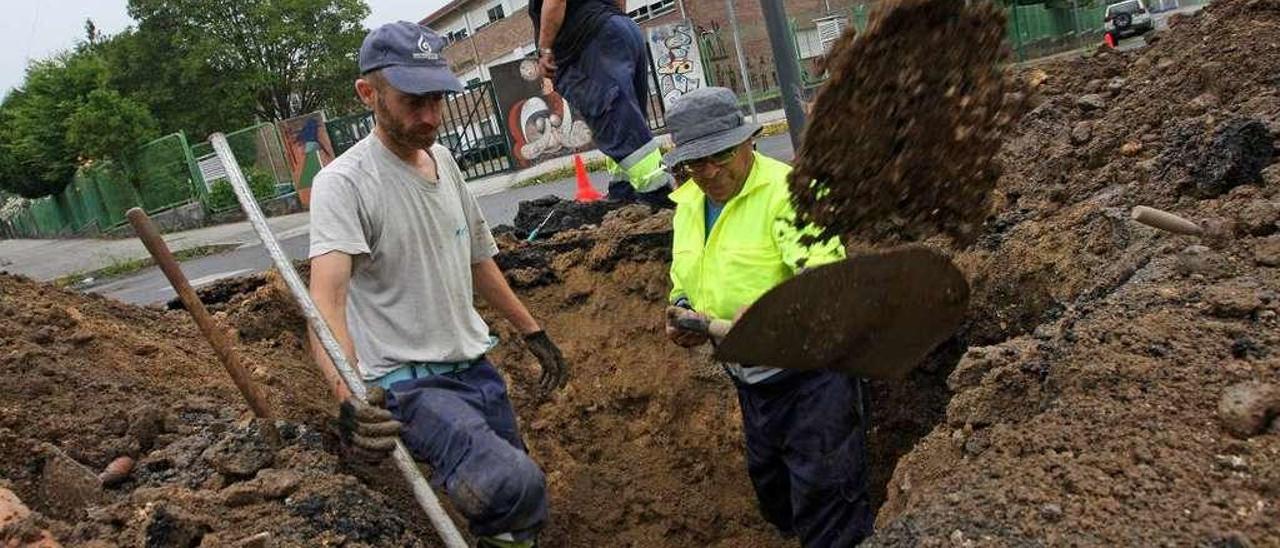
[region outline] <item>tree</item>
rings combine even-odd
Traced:
[[[0,186],[28,198],[34,198],[59,192],[70,182],[75,171],[79,154],[67,141],[67,123],[86,96],[105,81],[105,69],[100,59],[80,52],[65,52],[50,59],[35,62],[28,68],[24,87],[12,92],[0,106],[0,156],[10,156],[1,166],[5,171],[0,174]]]
[[[285,119],[324,108],[336,112],[345,112],[356,107],[352,83],[357,75],[356,54],[365,34],[361,22],[369,11],[363,0],[128,0],[129,14],[138,21],[140,32],[168,36],[170,44],[182,44],[205,63],[249,92],[254,101],[256,115],[265,120]]]
[[[96,159],[111,159],[123,164],[125,160],[124,153],[156,135],[156,122],[146,107],[131,99],[122,96],[115,90],[100,88],[90,92],[83,102],[68,119],[66,138],[69,144],[84,157]]]
[[[213,132],[234,129],[250,125],[254,120],[254,102],[250,89],[241,83],[242,78],[235,74],[215,69],[206,62],[203,55],[190,44],[184,44],[172,34],[148,29],[127,29],[104,41],[95,48],[107,64],[109,87],[146,107],[154,117],[162,133],[185,132],[194,139],[202,139]]]
[[[156,123],[144,106],[107,88],[107,64],[91,48],[83,46],[34,63],[28,68],[24,85],[10,94],[0,106],[0,181],[0,187],[28,198],[35,198],[61,192],[71,181],[78,167],[86,160],[122,160],[130,150],[156,133]]]

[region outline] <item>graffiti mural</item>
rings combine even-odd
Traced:
[[[312,180],[322,167],[332,161],[335,156],[322,113],[317,112],[277,122],[284,145],[295,187],[303,204],[309,206],[309,197]]]
[[[693,90],[703,86],[705,78],[695,33],[688,20],[647,29],[650,52],[654,63],[662,98],[666,107],[670,108],[674,100]]]
[[[513,154],[519,167],[524,168],[544,160],[586,150],[592,147],[592,136],[590,130],[569,105],[552,87],[550,80],[542,79],[537,71],[536,60],[524,59],[493,66],[490,70],[498,103],[513,142]]]

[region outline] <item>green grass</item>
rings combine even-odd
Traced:
[[[541,175],[524,179],[519,181],[512,186],[512,188],[523,188],[557,181],[575,176],[575,167],[571,165],[552,170]],[[588,173],[604,170],[607,162],[602,158],[585,162],[585,168]]]
[[[74,286],[87,278],[93,278],[95,282],[119,277],[138,272],[154,265],[154,260],[149,257],[135,259],[113,260],[112,264],[96,270],[72,273],[58,278],[52,283],[60,287]],[[239,244],[215,244],[183,249],[173,253],[175,260],[180,263],[187,260],[218,254],[236,248]]]

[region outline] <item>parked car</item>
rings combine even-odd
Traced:
[[[458,164],[460,169],[465,170],[474,165],[508,156],[509,150],[506,137],[502,135],[487,135],[463,144],[450,147]]]
[[[1116,40],[1153,31],[1155,27],[1155,21],[1144,0],[1128,0],[1108,5],[1105,12],[1104,31],[1112,36]]]

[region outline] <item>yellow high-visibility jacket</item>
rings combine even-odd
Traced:
[[[673,257],[670,273],[673,286],[668,299],[673,303],[681,297],[687,298],[693,309],[715,318],[732,320],[740,308],[749,305],[770,289],[796,274],[799,270],[844,259],[845,254],[838,237],[805,248],[799,241],[803,235],[818,232],[814,230],[798,231],[793,224],[795,213],[790,203],[787,176],[792,169],[789,165],[753,152],[755,158],[752,170],[740,193],[725,204],[709,235],[705,233],[705,193],[690,180],[669,195],[677,205],[673,226]]]

